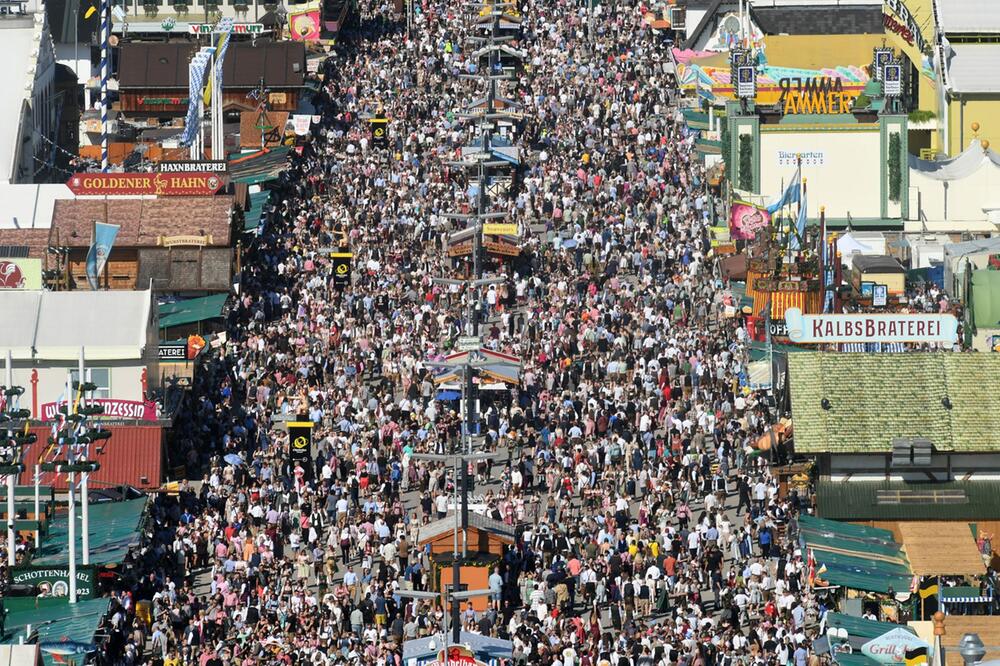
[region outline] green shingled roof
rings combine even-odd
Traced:
[[[941,451],[1000,451],[1000,354],[919,353],[897,354],[828,354],[812,352],[788,355],[790,387],[796,451],[800,453],[885,453],[891,450],[891,439],[902,437],[926,437]],[[820,404],[825,397],[831,408],[825,411]],[[949,398],[952,408],[945,408],[941,400]]]

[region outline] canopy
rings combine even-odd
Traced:
[[[107,598],[91,599],[81,599],[75,604],[69,604],[67,597],[5,597],[2,603],[7,612],[4,641],[10,643],[18,643],[22,637],[26,638],[25,631],[29,623],[38,636],[38,642],[42,647],[42,657],[46,665],[67,663],[66,659],[45,651],[45,647],[65,643],[68,647],[72,644],[89,645],[94,643],[94,637],[101,619],[108,612],[109,602]]]
[[[224,293],[159,305],[159,327],[162,329],[184,325],[222,317],[228,294]]]
[[[860,590],[883,593],[909,590],[912,579],[912,572],[905,554],[890,531],[865,527],[807,516],[799,516],[800,539],[804,547],[812,552],[817,564],[817,577],[829,584]]]
[[[229,173],[231,182],[245,183],[249,185],[261,183],[276,179],[285,168],[288,154],[291,148],[287,146],[280,146],[244,154],[238,153],[229,156]]]
[[[82,346],[89,361],[141,359],[146,345],[147,330],[152,304],[150,291],[95,291],[81,290],[60,292],[0,290],[0,311],[9,314],[0,330],[0,349],[10,349],[15,359],[30,359],[52,361],[78,359]]]
[[[914,574],[923,576],[946,575],[981,575],[986,573],[986,568],[969,524],[964,521],[945,522],[941,521],[926,522],[914,521],[905,521],[898,524],[899,533]]]
[[[827,628],[845,629],[850,637],[873,639],[881,636],[895,629],[903,629],[915,634],[911,627],[892,623],[875,621],[836,612],[828,612],[825,617]]]
[[[856,252],[862,253],[866,252],[870,252],[874,249],[857,241],[849,232],[844,234],[837,239],[837,249],[844,257],[848,257],[852,254]]]
[[[244,232],[249,232],[256,231],[259,226],[264,207],[270,198],[271,192],[268,190],[249,194],[249,205],[244,214]]]
[[[146,504],[146,497],[139,499],[90,505],[89,510],[90,544],[90,561],[92,565],[99,566],[121,563],[130,548],[139,543],[141,523]],[[56,516],[48,533],[36,555],[30,562],[31,566],[46,565],[68,565],[68,536],[67,513],[61,513]]]

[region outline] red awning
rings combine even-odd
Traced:
[[[100,469],[91,475],[89,482],[90,488],[100,488],[128,484],[143,489],[153,489],[160,486],[164,461],[163,429],[159,426],[112,425],[107,427],[113,433],[110,439],[90,445],[90,458],[100,464]],[[48,439],[51,435],[51,428],[43,426],[35,426],[30,430],[38,436],[38,441],[26,448],[24,456],[25,471],[21,474],[18,484],[33,485],[34,466],[43,454],[48,454],[44,461],[53,461],[56,451],[49,449]],[[65,491],[68,486],[67,474],[42,471],[40,484],[53,486],[57,491]]]

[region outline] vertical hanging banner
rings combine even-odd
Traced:
[[[293,462],[300,462],[304,463],[311,458],[312,430],[314,425],[312,421],[294,421],[286,423],[289,435],[290,453],[290,457]],[[303,464],[304,468],[309,466]]]
[[[119,225],[100,222],[96,222],[94,226],[94,235],[86,259],[86,273],[89,285],[92,290],[97,290],[99,286],[99,277],[104,268],[120,227]]]
[[[343,289],[351,283],[351,270],[353,253],[349,252],[330,253],[334,266],[334,286],[339,289]]]
[[[388,137],[387,133],[388,123],[388,119],[384,117],[379,116],[369,119],[372,140],[374,145],[382,147],[388,146]]]

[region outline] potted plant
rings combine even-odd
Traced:
[[[263,5],[266,11],[273,12],[277,9],[278,5],[278,3],[272,2],[265,2],[264,5]]]
[[[236,13],[246,14],[249,9],[249,3],[245,0],[237,0],[234,5]]]
[[[159,3],[154,0],[144,0],[143,7],[146,16],[152,18],[157,16],[158,12]]]
[[[179,15],[186,15],[188,12],[188,4],[187,0],[175,0],[174,6],[175,12]]]

